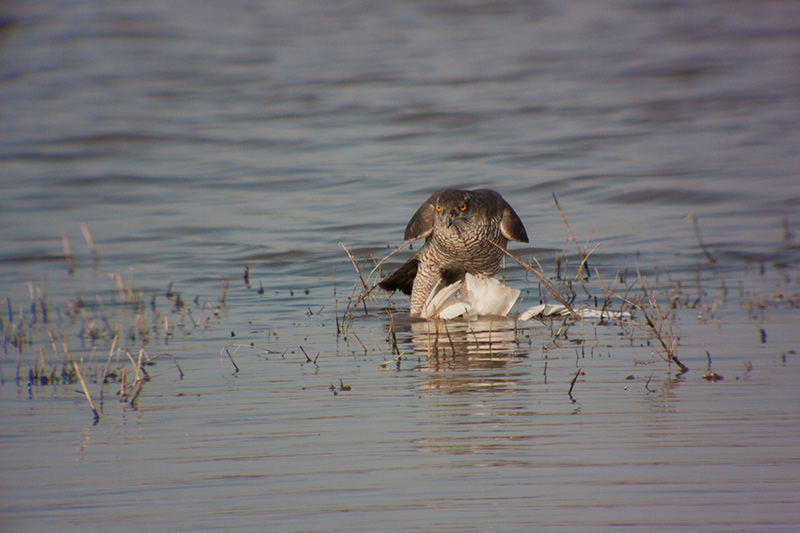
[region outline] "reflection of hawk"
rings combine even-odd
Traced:
[[[426,237],[425,246],[399,269],[381,281],[378,286],[388,291],[399,290],[411,295],[410,315],[415,316],[419,315],[429,296],[445,286],[463,279],[466,273],[477,275],[492,276],[497,272],[503,252],[491,243],[496,244],[505,249],[508,240],[529,242],[523,223],[511,207],[499,193],[488,189],[472,191],[443,189],[434,193],[416,212],[407,226],[404,239],[411,240]]]

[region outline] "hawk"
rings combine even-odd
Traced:
[[[398,290],[411,295],[410,315],[419,316],[428,298],[442,288],[465,278],[466,273],[481,276],[492,276],[498,271],[500,261],[504,254],[495,244],[505,249],[508,241],[529,242],[524,225],[513,209],[498,192],[487,189],[471,191],[448,189],[440,189],[427,199],[413,216],[405,230],[405,240],[425,239],[425,246],[396,271],[379,282],[380,287],[388,291]]]

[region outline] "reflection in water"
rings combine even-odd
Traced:
[[[428,374],[427,379],[418,386],[422,388],[455,391],[478,391],[514,387],[521,374],[511,371],[510,365],[524,357],[526,353],[520,346],[519,333],[514,321],[500,317],[467,320],[414,321],[406,323],[407,329],[398,333],[408,335],[415,354],[419,356],[420,363],[415,369]]]
[[[643,397],[650,413],[655,414],[659,414],[674,413],[678,412],[678,405],[679,399],[677,393],[677,387],[685,381],[685,374],[679,374],[674,376],[668,373],[660,382],[650,381],[646,384],[647,395]]]

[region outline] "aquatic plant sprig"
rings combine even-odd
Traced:
[[[580,320],[580,317],[569,304],[545,277],[541,266],[535,258],[539,271],[519,259],[506,250],[494,243],[491,243],[506,255],[511,258],[536,277],[539,281],[561,305],[563,305],[567,310],[576,320]]]
[[[83,392],[88,401],[93,413],[94,417],[94,425],[98,424],[100,420],[100,414],[96,408],[83,378],[80,372],[79,367],[77,363],[73,361],[72,363],[74,370],[78,377],[83,390]]]
[[[666,326],[668,319],[669,312],[665,313],[661,311],[654,293],[647,283],[637,267],[636,272],[643,295],[633,298],[618,296],[617,297],[628,303],[642,314],[646,325],[660,345],[664,353],[663,359],[669,362],[674,362],[680,369],[682,373],[686,372],[690,369],[678,359],[676,351],[677,339]],[[642,298],[646,298],[647,306],[642,302]]]
[[[565,214],[562,209],[556,197],[555,193],[551,193],[555,206],[559,213],[563,223],[567,231],[570,240],[573,244],[581,260],[581,262],[577,268],[576,280],[584,279],[583,272],[586,268],[586,264],[590,255],[599,247],[600,243],[597,243],[591,250],[587,252],[588,246],[588,239],[583,249],[579,246],[569,225]]]
[[[111,274],[109,278],[112,288],[110,292],[101,290],[93,298],[80,295],[67,300],[66,305],[50,302],[43,289],[27,282],[27,292],[31,300],[31,307],[15,306],[10,298],[5,298],[10,320],[1,322],[6,354],[16,355],[16,383],[26,383],[32,396],[42,386],[59,387],[80,384],[79,391],[89,402],[98,424],[102,419],[105,394],[112,383],[120,403],[137,410],[151,376],[146,368],[156,363],[154,359],[164,356],[172,359],[182,379],[186,376],[176,358],[166,351],[153,358],[148,357],[145,347],[163,330],[165,344],[177,328],[170,325],[169,315],[178,315],[177,326],[188,335],[194,329],[208,325],[209,320],[220,318],[213,304],[194,299],[195,308],[170,287],[166,295],[156,291],[146,306],[144,292],[136,289],[130,277]],[[157,300],[161,297],[181,301],[180,305],[158,307]],[[80,341],[80,356],[73,356],[69,346],[70,338]],[[201,308],[200,319],[187,318],[191,309]],[[106,360],[96,360],[95,355],[105,349],[109,350]],[[226,287],[223,280],[220,302],[223,306]]]

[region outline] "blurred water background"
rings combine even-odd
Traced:
[[[791,531],[800,525],[800,365],[797,358],[800,280],[800,4],[788,1],[357,1],[11,1],[0,10],[0,274],[4,349],[0,363],[0,528],[4,531],[78,530],[457,531],[602,530]],[[634,327],[560,323],[483,323],[484,339],[456,322],[442,354],[431,355],[427,324],[403,318],[401,296],[390,315],[383,300],[370,301],[345,321],[342,313],[361,285],[341,242],[369,274],[373,263],[400,245],[408,218],[432,191],[445,186],[497,189],[525,222],[532,243],[510,247],[523,261],[536,257],[549,273],[556,256],[579,262],[550,194],[556,194],[578,242],[591,250],[593,297],[619,273],[619,287],[635,284],[636,268],[680,302],[671,323],[687,373],[679,374],[658,358],[656,343]],[[111,352],[117,361],[137,360],[145,349],[152,378],[120,400],[111,385],[87,374],[88,389],[103,414],[96,426],[79,383],[57,378],[68,359],[102,370]],[[524,305],[539,303],[540,287],[522,268],[506,263],[505,282],[523,290]],[[387,336],[394,328],[403,357],[395,362]],[[36,369],[55,372],[49,384],[29,377]],[[386,272],[411,254],[402,250],[383,265]],[[711,363],[723,381],[703,380]]]

